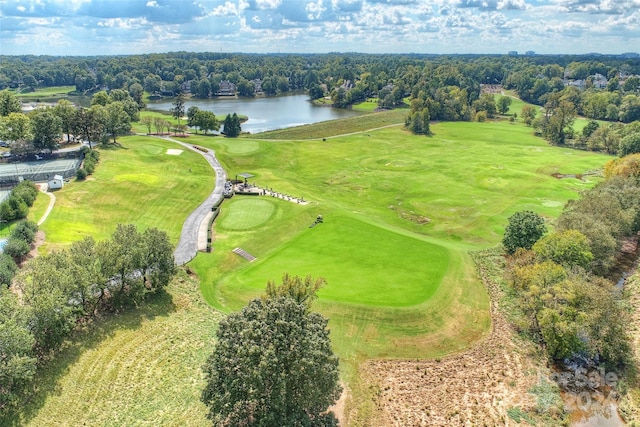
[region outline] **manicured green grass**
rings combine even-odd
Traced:
[[[32,92],[23,92],[15,93],[16,96],[20,98],[27,98],[32,99],[39,98],[58,97],[67,96],[69,92],[75,91],[75,86],[51,86],[53,87],[39,88]]]
[[[166,294],[159,295],[143,306],[97,322],[76,334],[60,353],[38,373],[38,389],[11,419],[0,420],[0,425],[43,426],[211,426],[206,418],[207,408],[198,399],[205,383],[201,368],[213,348],[219,315],[208,306],[197,292],[197,284],[183,274],[168,287]]]
[[[245,198],[247,199],[237,200],[232,206],[230,215],[225,216],[224,221],[220,222],[221,227],[231,230],[238,230],[249,229],[259,225],[267,221],[273,214],[275,207],[271,201],[257,198]]]
[[[500,121],[481,123],[433,123],[431,137],[411,135],[398,126],[323,140],[277,141],[202,139],[202,144],[213,147],[229,174],[251,172],[256,183],[312,201],[305,207],[273,199],[276,209],[270,220],[238,231],[224,225],[237,210],[236,199],[224,203],[215,231],[214,254],[201,254],[191,263],[200,276],[203,295],[214,306],[225,311],[238,309],[248,300],[261,294],[268,279],[278,281],[283,273],[326,277],[329,285],[320,292],[317,308],[330,319],[336,351],[348,361],[364,357],[435,357],[463,349],[488,331],[488,297],[476,277],[466,251],[498,244],[509,216],[517,210],[532,209],[552,221],[560,212],[564,203],[598,181],[557,180],[552,173],[583,173],[599,168],[608,160],[607,156],[550,146],[524,125]],[[258,258],[250,264],[230,251],[239,246]],[[325,223],[309,229],[317,214],[324,214]]]
[[[220,293],[236,294],[243,289],[262,291],[267,280],[278,280],[284,271],[303,277],[309,274],[315,277],[325,277],[329,284],[319,292],[321,298],[342,303],[355,303],[364,305],[397,307],[421,304],[432,296],[440,282],[449,260],[447,251],[441,247],[419,239],[380,228],[351,217],[332,216],[317,226],[300,230],[297,236],[270,256],[266,260],[227,278],[219,288]],[[220,229],[226,228],[226,221],[220,224]],[[226,217],[232,217],[234,209]]]
[[[371,112],[375,111],[378,107],[378,98],[370,98],[358,104],[354,104],[352,108],[357,111]]]
[[[143,137],[119,137],[120,147],[100,148],[101,159],[94,173],[84,182],[75,181],[56,192],[56,207],[42,227],[47,236],[47,250],[79,240],[90,234],[97,240],[108,238],[118,223],[136,223],[141,229],[156,227],[167,232],[172,242],[177,243],[183,222],[190,212],[203,201],[214,187],[214,176],[209,166],[199,154],[186,149],[178,156],[166,154],[168,148],[181,149],[177,144],[157,138]]]
[[[256,135],[251,135],[250,139],[280,139],[285,140],[326,138],[356,132],[361,132],[380,127],[399,124],[403,124],[408,110],[404,109],[397,109],[388,111],[365,114],[331,121],[266,132]]]
[[[332,343],[341,360],[347,382],[363,357],[437,357],[463,350],[488,333],[490,326],[488,295],[476,275],[468,250],[497,245],[509,215],[518,210],[531,209],[553,221],[565,202],[596,182],[552,178],[551,173],[583,173],[600,167],[610,158],[599,154],[552,147],[521,124],[502,121],[479,123],[433,123],[431,137],[410,135],[399,126],[382,127],[403,121],[406,110],[360,116],[353,119],[282,132],[277,136],[300,135],[300,140],[274,141],[244,138],[232,139],[191,135],[187,142],[213,148],[230,177],[245,171],[256,175],[250,180],[311,202],[303,205],[268,197],[237,196],[224,202],[214,228],[213,253],[201,253],[188,266],[197,272],[203,297],[214,307],[225,312],[239,309],[250,299],[262,294],[267,280],[278,281],[284,272],[327,277],[328,283],[313,307],[330,319]],[[21,425],[53,425],[61,421],[70,425],[205,425],[205,409],[197,400],[204,381],[199,369],[211,349],[217,317],[201,303],[191,281],[171,285],[171,302],[161,299],[137,312],[125,313],[78,337],[42,374],[43,387],[19,416]],[[146,137],[121,138],[122,147],[101,150],[101,161],[90,181],[72,183],[56,194],[58,201],[52,215],[43,226],[51,249],[91,234],[98,239],[107,237],[119,222],[133,222],[142,228],[153,226],[166,230],[175,244],[185,216],[206,197],[213,186],[213,173],[198,154],[185,151],[179,156],[165,155],[167,148],[180,148],[172,142]],[[258,258],[252,264],[230,251],[239,246]],[[322,131],[353,135],[322,138]],[[325,222],[309,229],[319,213]]]

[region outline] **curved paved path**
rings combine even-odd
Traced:
[[[198,248],[198,238],[200,227],[207,218],[212,206],[218,202],[223,196],[224,187],[226,180],[226,173],[215,157],[215,152],[209,148],[206,153],[196,149],[190,144],[168,137],[157,136],[160,138],[174,142],[192,151],[199,153],[204,157],[215,172],[216,177],[214,190],[209,195],[187,218],[184,222],[179,241],[174,253],[174,260],[177,265],[183,265],[195,258]]]

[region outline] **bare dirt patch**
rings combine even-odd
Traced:
[[[518,407],[526,412],[536,406],[536,398],[528,392],[537,382],[539,369],[545,370],[544,366],[538,366],[529,355],[533,352],[532,345],[521,341],[516,335],[498,307],[500,287],[480,272],[491,296],[492,331],[488,337],[462,353],[434,360],[369,360],[360,367],[363,382],[376,385],[378,389],[375,399],[376,411],[372,420],[376,426],[475,426],[518,425],[506,412],[510,409]]]

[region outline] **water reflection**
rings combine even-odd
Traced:
[[[193,105],[203,110],[214,112],[219,120],[223,120],[226,115],[234,113],[246,116],[250,119],[242,124],[242,131],[256,133],[271,130],[319,122],[356,115],[360,113],[349,110],[317,106],[312,103],[306,93],[286,96],[251,98],[242,98],[190,99],[185,102],[185,111]],[[147,109],[153,110],[168,111],[173,107],[172,100],[149,101]]]

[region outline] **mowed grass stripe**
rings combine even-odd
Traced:
[[[216,326],[220,316],[211,310],[193,290],[194,283],[184,276],[169,287],[169,293],[138,309],[98,323],[67,346],[56,359],[46,366],[40,376],[42,383],[40,391],[32,403],[24,408],[19,424],[27,426],[60,425],[141,426],[206,426],[211,424],[205,419],[206,409],[198,398],[205,381],[200,369],[213,347]]]
[[[177,148],[175,143],[154,138],[142,137],[121,137],[122,148],[100,149],[101,159],[94,174],[86,181],[73,183],[56,192],[56,207],[42,227],[47,236],[46,250],[62,246],[91,234],[96,240],[108,238],[118,223],[135,223],[141,228],[156,227],[167,232],[172,242],[177,243],[184,219],[204,200],[214,186],[214,174],[204,159],[197,153],[186,150],[179,156],[166,155],[167,148]]]
[[[346,303],[393,307],[421,304],[433,294],[439,285],[448,263],[448,255],[444,248],[416,239],[381,229],[353,218],[328,216],[324,218],[324,223],[300,232],[298,236],[269,257],[267,261],[255,263],[252,267],[232,276],[226,281],[229,285],[228,293],[237,288],[245,287],[262,290],[268,280],[278,281],[284,271],[303,277],[308,274],[327,279],[328,285],[318,293],[324,299]]]

